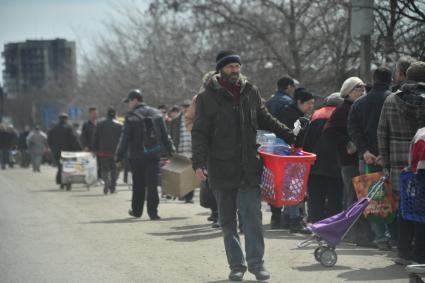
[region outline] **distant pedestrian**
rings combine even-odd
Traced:
[[[116,189],[117,170],[114,157],[121,133],[122,127],[115,118],[116,116],[116,112],[114,108],[108,107],[106,118],[98,122],[95,131],[94,136],[93,149],[97,155],[100,167],[101,176],[104,182],[104,194],[110,193],[114,193]]]
[[[33,172],[40,172],[40,166],[42,162],[42,158],[45,150],[47,146],[47,138],[46,134],[42,131],[41,130],[39,126],[35,126],[35,127],[33,131],[31,131],[27,138],[27,141],[28,149],[30,153]]]
[[[3,124],[0,123],[0,159],[1,167],[4,171],[5,169],[8,164],[9,168],[13,168],[14,164],[13,156],[11,156],[11,150],[16,146],[17,142],[18,136],[12,124],[7,126]]]
[[[83,124],[81,132],[81,136],[80,141],[81,141],[81,145],[84,151],[93,151],[93,142],[94,134],[96,126],[97,114],[97,108],[95,107],[90,107],[88,111],[88,115],[89,119]]]
[[[174,145],[176,149],[176,152],[191,157],[192,153],[191,138],[191,133],[186,129],[185,122],[185,115],[191,103],[191,100],[184,100],[181,105],[181,109],[180,114],[171,121],[170,126],[170,135]],[[182,199],[184,199],[186,203],[193,203],[194,190],[185,195]]]
[[[63,113],[59,115],[58,122],[48,133],[47,141],[49,146],[51,150],[55,161],[58,167],[56,178],[56,182],[62,190],[64,188],[64,184],[62,184],[62,165],[60,161],[61,159],[61,151],[77,151],[82,149],[75,134],[72,128],[68,123],[68,118],[67,114]]]
[[[139,89],[129,91],[127,98],[122,101],[128,104],[129,111],[126,115],[122,132],[116,154],[116,162],[122,162],[127,152],[128,152],[133,181],[132,185],[133,189],[131,209],[128,211],[129,215],[138,218],[142,216],[145,198],[146,189],[147,187],[147,211],[151,220],[159,220],[158,210],[159,198],[157,188],[158,184],[159,164],[161,152],[163,147],[168,151],[168,155],[172,155],[173,149],[171,140],[166,132],[165,124],[160,112],[157,109],[150,107],[143,103],[143,97]]]
[[[28,151],[27,140],[27,138],[30,132],[28,126],[26,125],[23,130],[19,133],[18,140],[17,148],[20,153],[20,166],[24,168],[28,167],[30,162],[30,155]]]

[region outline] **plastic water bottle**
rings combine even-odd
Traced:
[[[275,144],[276,140],[277,139],[275,134],[267,131],[261,130],[257,130],[256,139],[257,144],[264,145],[271,145]]]

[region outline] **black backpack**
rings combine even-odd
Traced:
[[[141,142],[142,149],[145,156],[155,156],[159,155],[161,151],[161,147],[160,130],[159,130],[154,117],[151,113],[142,114],[140,113],[133,113],[138,117],[140,121],[138,124],[139,126],[139,131],[138,131],[140,135],[139,139]]]

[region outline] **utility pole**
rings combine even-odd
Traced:
[[[360,77],[366,82],[371,82],[371,53],[372,55],[371,46],[371,35],[373,32],[373,12],[374,0],[351,0],[351,35],[353,39],[359,37],[361,45],[360,52]]]
[[[4,114],[4,100],[5,102],[3,89],[0,85],[0,123],[2,123]]]

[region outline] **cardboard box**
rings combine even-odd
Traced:
[[[161,175],[162,193],[165,194],[177,197],[182,197],[196,188],[198,188],[200,183],[197,179],[195,174],[192,168],[192,164],[191,160],[187,156],[181,155],[175,155],[170,161],[170,163],[161,168]]]

